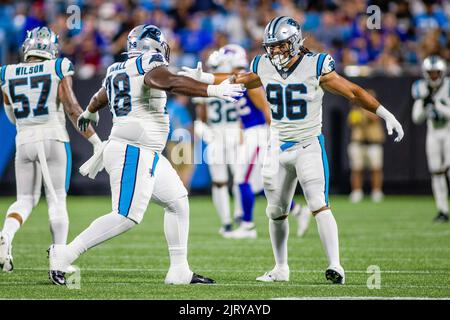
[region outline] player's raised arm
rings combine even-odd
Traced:
[[[321,75],[320,84],[322,88],[332,93],[343,96],[356,105],[360,106],[365,109],[376,114],[385,120],[387,129],[389,135],[392,135],[393,131],[397,131],[397,136],[394,141],[398,142],[401,141],[404,135],[403,129],[401,125],[397,120],[394,115],[381,105],[380,102],[371,95],[364,89],[352,82],[342,77],[333,69],[329,72]]]
[[[65,76],[61,81],[58,88],[58,97],[64,107],[64,110],[75,127],[77,127],[77,121],[79,117],[83,111],[78,102],[74,93],[72,89],[72,76]],[[101,144],[101,141],[95,132],[92,126],[88,126],[84,132],[82,130],[81,134],[93,145],[94,149]]]

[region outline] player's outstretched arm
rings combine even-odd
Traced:
[[[149,87],[177,94],[198,97],[216,97],[231,102],[237,101],[234,97],[238,97],[242,96],[245,89],[241,84],[230,84],[210,85],[200,82],[188,77],[171,73],[166,66],[161,65],[145,73],[144,83]]]
[[[77,99],[72,89],[72,76],[66,76],[59,82],[58,93],[58,97],[64,106],[64,110],[75,127],[77,127],[77,122],[78,118],[82,113],[83,111],[79,104]],[[101,141],[95,132],[92,126],[88,126],[85,131],[82,131],[81,134],[93,145],[94,149],[98,146],[101,145]]]
[[[178,75],[182,75],[196,80],[204,83],[211,84],[219,84],[228,79],[233,83],[244,84],[247,89],[251,89],[261,87],[262,83],[258,75],[252,72],[231,74],[233,73],[211,73],[203,72],[202,67],[202,63],[198,61],[197,67],[195,69],[183,66],[181,71],[178,72]]]
[[[402,127],[393,114],[383,107],[377,99],[372,96],[365,90],[359,86],[340,76],[334,71],[321,75],[320,82],[321,87],[329,92],[343,96],[354,104],[362,107],[367,110],[376,114],[385,120],[387,129],[389,135],[393,135],[393,131],[397,131],[397,136],[394,141],[398,142],[401,141],[404,135],[404,132]]]

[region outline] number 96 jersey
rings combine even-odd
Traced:
[[[148,51],[139,56],[131,58],[124,62],[120,63],[115,63],[108,67],[106,76],[102,85],[105,89],[108,97],[110,110],[113,116],[113,127],[111,131],[110,139],[124,142],[139,147],[144,147],[149,148],[156,152],[161,152],[165,146],[169,131],[169,116],[166,109],[166,105],[167,97],[165,91],[154,89],[145,85],[144,80],[145,73],[163,65],[167,66],[168,64],[164,57],[159,53],[155,51]]]
[[[26,143],[31,143],[44,140],[56,140],[68,143],[69,139],[65,126],[65,117],[63,108],[58,99],[58,90],[59,82],[66,76],[71,76],[75,73],[72,63],[66,58],[59,58],[51,60],[46,60],[7,65],[1,67],[0,72],[0,80],[2,91],[7,97],[13,109],[17,129],[16,144],[19,145]]]
[[[271,63],[267,54],[263,55],[257,55],[253,60],[251,64],[251,71],[259,76],[266,92],[266,96],[271,108],[271,137],[277,137],[281,141],[285,141],[300,142],[311,138],[320,136],[322,125],[322,100],[324,92],[319,84],[321,76],[334,70],[334,61],[332,57],[325,53],[307,53],[301,57],[288,69],[279,70]]]

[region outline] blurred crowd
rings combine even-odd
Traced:
[[[194,66],[199,59],[204,60],[209,51],[229,43],[239,44],[248,49],[250,60],[254,54],[262,51],[261,43],[265,25],[276,15],[290,15],[301,23],[306,46],[313,51],[326,51],[335,57],[337,69],[349,73],[354,65],[361,65],[371,73],[394,75],[418,72],[418,63],[428,54],[438,54],[450,60],[450,1],[428,0],[371,1],[359,0],[199,0],[118,0],[111,1],[93,0],[76,0],[70,1],[46,0],[36,1],[0,0],[0,64],[15,62],[20,59],[21,45],[27,30],[37,26],[48,25],[59,35],[61,54],[71,59],[77,70],[78,77],[87,78],[103,73],[108,65],[115,61],[122,60],[128,32],[137,24],[154,24],[160,27],[169,39],[171,50],[171,67],[175,69],[183,65]],[[379,28],[369,29],[366,25],[377,25],[376,14],[366,12],[369,5],[377,5],[381,10]],[[79,6],[81,19],[78,25],[68,18],[74,11],[66,12],[70,5]]]

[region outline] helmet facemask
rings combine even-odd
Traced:
[[[265,43],[264,47],[272,63],[276,68],[280,70],[286,67],[293,58],[300,52],[300,48],[303,41],[299,38],[298,34],[295,34],[285,40],[272,43]]]

